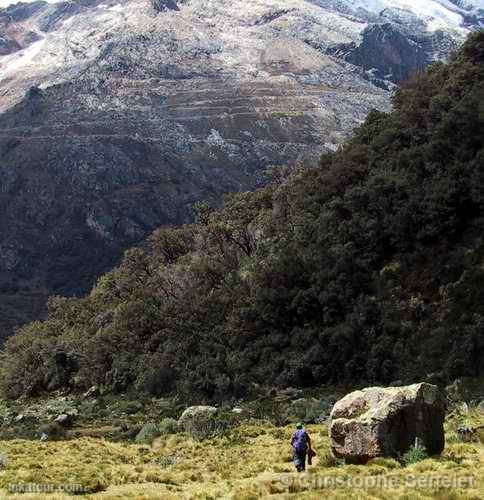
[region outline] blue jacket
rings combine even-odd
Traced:
[[[296,453],[306,453],[309,446],[310,439],[308,435],[304,429],[298,429],[293,435],[291,440],[291,444],[293,447]]]

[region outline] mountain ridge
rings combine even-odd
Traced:
[[[437,59],[446,58],[468,32],[469,12],[473,13],[471,28],[479,27],[479,9],[444,8],[442,2],[416,3],[421,10],[388,9],[389,2],[370,2],[374,11],[362,9],[364,2],[281,0],[150,2],[127,0],[81,0],[73,2],[46,3],[42,1],[16,4],[0,11],[0,89],[0,150],[2,155],[0,166],[0,327],[6,336],[16,325],[44,315],[46,298],[53,294],[71,295],[86,292],[99,275],[117,262],[125,248],[140,242],[158,226],[188,222],[193,216],[192,204],[203,199],[217,206],[225,193],[257,188],[265,182],[264,171],[270,165],[310,163],[324,151],[336,150],[372,109],[389,110],[389,94],[401,80]],[[401,7],[410,3],[398,0]]]

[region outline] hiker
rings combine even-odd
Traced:
[[[306,457],[308,454],[309,464],[311,464],[311,459],[315,454],[312,449],[311,444],[311,440],[302,423],[298,423],[296,426],[296,430],[293,435],[291,441],[293,452],[293,460],[297,471],[301,472],[305,471],[306,465]]]

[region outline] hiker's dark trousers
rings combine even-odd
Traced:
[[[306,457],[307,453],[306,451],[300,452],[294,450],[293,455],[293,460],[297,471],[300,472],[304,471],[306,467]]]

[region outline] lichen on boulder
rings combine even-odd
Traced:
[[[332,450],[336,457],[343,458],[350,463],[365,463],[374,457],[400,457],[418,440],[430,455],[441,453],[444,447],[444,432],[443,425],[445,414],[445,398],[437,386],[425,383],[401,387],[372,387],[350,393],[335,404],[330,416],[330,437]]]
[[[203,422],[211,419],[217,412],[217,408],[212,406],[193,406],[188,408],[183,412],[178,421],[179,427],[184,430],[189,430],[193,424],[195,424],[198,422]]]

